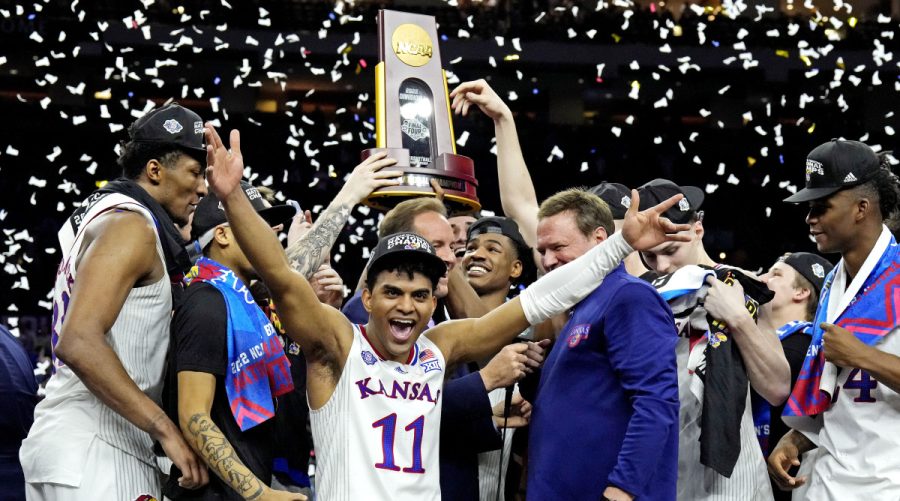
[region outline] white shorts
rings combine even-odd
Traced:
[[[97,500],[154,501],[162,499],[162,484],[159,470],[108,444],[96,437],[89,446],[81,482],[77,486],[54,483],[26,483],[26,500],[31,501],[68,501]]]

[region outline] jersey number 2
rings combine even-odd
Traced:
[[[382,427],[382,439],[383,461],[374,465],[377,468],[395,471],[400,471],[400,469],[394,462],[394,449],[397,415],[393,413],[372,423],[373,428]],[[412,452],[413,462],[412,466],[402,468],[402,472],[422,474],[426,472],[422,465],[422,446],[424,426],[424,415],[417,418],[404,428],[407,432],[412,431],[414,434]]]

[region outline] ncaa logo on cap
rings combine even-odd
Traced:
[[[809,181],[813,173],[820,175],[824,175],[823,163],[807,158],[806,163],[806,181]]]
[[[810,266],[812,271],[815,276],[820,278],[824,278],[825,274],[825,273],[824,269],[822,265],[818,263],[814,263]]]
[[[175,134],[183,130],[183,126],[175,119],[167,119],[163,124],[164,129],[171,134]]]
[[[620,202],[621,205],[627,209],[630,208],[631,204],[631,198],[627,196],[623,196]]]
[[[424,238],[411,234],[404,234],[389,238],[387,245],[387,249],[393,249],[394,247],[401,246],[406,250],[423,250],[430,251],[430,245]]]
[[[680,211],[685,212],[690,210],[690,203],[687,198],[683,198],[679,201],[678,206],[680,210]]]

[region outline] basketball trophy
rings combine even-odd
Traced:
[[[406,199],[423,196],[436,196],[430,181],[435,180],[444,192],[444,201],[454,214],[472,213],[481,208],[476,192],[477,183],[472,159],[456,154],[456,150],[446,76],[442,68],[434,17],[381,9],[378,16],[379,36],[379,62],[375,68],[376,128],[376,147],[362,151],[362,160],[380,151],[387,151],[389,157],[397,160],[397,164],[390,168],[403,172],[399,185],[377,189],[364,202],[371,207],[386,210]]]

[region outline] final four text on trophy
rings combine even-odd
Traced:
[[[430,180],[435,179],[444,191],[444,200],[455,213],[475,212],[481,208],[476,192],[477,183],[472,159],[456,153],[446,77],[442,68],[434,17],[380,9],[378,18],[379,32],[379,62],[375,69],[376,79],[376,148],[364,150],[362,154],[363,159],[377,152],[388,151],[388,156],[397,160],[397,165],[392,167],[403,172],[400,185],[384,188],[372,193],[365,202],[372,207],[387,209],[408,198],[435,195]]]

